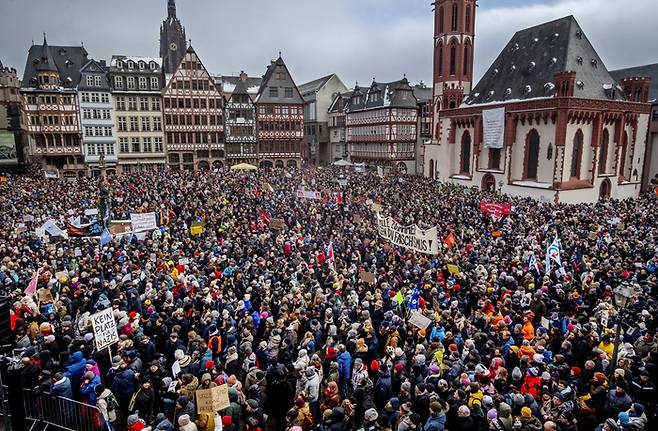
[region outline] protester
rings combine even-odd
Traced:
[[[39,231],[49,219],[58,228],[91,224],[99,199],[98,179],[47,180],[35,175],[16,175],[0,185],[0,289],[13,300],[11,321],[24,387],[95,406],[104,429],[177,431],[314,430],[540,431],[649,430],[655,425],[658,366],[657,326],[658,216],[656,195],[592,205],[566,205],[498,195],[423,178],[317,168],[302,171],[266,170],[251,173],[154,171],[108,176],[110,239],[65,237]],[[120,341],[98,351],[89,315],[111,308]],[[438,255],[426,254],[393,244],[382,235],[413,246],[414,225],[424,232],[437,227]],[[157,229],[125,233],[114,220],[131,220],[131,214],[155,212]],[[198,411],[197,391],[225,389],[225,407],[219,412]],[[408,229],[398,235],[378,225],[373,208]],[[480,201],[511,204],[511,214],[494,216],[481,210]],[[615,288],[625,286],[632,294],[624,311],[615,300]],[[320,192],[320,200],[296,196],[299,188]],[[74,404],[66,404],[63,413],[70,421]],[[615,340],[615,325],[621,325],[621,339]],[[552,245],[556,253],[545,259]]]

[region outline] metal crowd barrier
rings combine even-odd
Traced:
[[[29,389],[23,389],[23,399],[25,408],[26,418],[34,421],[43,423],[71,431],[94,431],[104,429],[104,420],[101,413],[97,407],[82,403],[71,399],[60,397],[54,397],[47,393],[37,393]]]

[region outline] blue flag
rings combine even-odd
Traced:
[[[420,291],[417,286],[415,287],[412,292],[408,305],[409,310],[418,310],[419,308]]]
[[[552,243],[548,246],[546,254],[546,274],[550,274],[551,261],[555,261],[558,267],[561,267],[561,260],[560,253],[561,249],[559,240],[556,234]]]
[[[533,269],[534,268],[537,272],[538,273],[540,272],[539,269],[536,257],[535,257],[534,253],[530,255],[529,264],[529,269]]]
[[[102,233],[100,237],[100,244],[102,248],[104,246],[112,240],[112,236],[108,230],[109,229],[105,228]]]

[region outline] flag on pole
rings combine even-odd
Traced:
[[[529,263],[529,268],[531,269],[535,269],[537,272],[538,273],[540,272],[539,269],[536,257],[535,256],[533,252],[530,256]]]
[[[333,269],[334,267],[334,254],[333,245],[331,241],[325,252],[326,259],[328,263],[330,268]]]
[[[448,234],[444,240],[444,243],[450,248],[454,247],[456,243],[456,236],[454,232],[450,232],[450,234]]]
[[[343,204],[343,196],[341,192],[340,191],[336,193],[335,199],[335,203],[338,204]]]
[[[39,270],[36,270],[33,277],[30,281],[24,293],[27,295],[34,295],[36,292],[36,286],[37,288]]]
[[[105,228],[102,233],[100,237],[100,243],[101,247],[103,247],[112,240],[112,236],[107,228]]]
[[[414,287],[409,301],[408,308],[411,310],[418,310],[420,306],[419,303],[420,295],[420,291],[418,287]]]
[[[398,305],[400,305],[404,302],[404,298],[401,292],[402,291],[398,291],[395,296],[395,300]]]
[[[249,221],[250,227],[252,230],[256,230],[257,227],[255,222],[254,220],[250,218]]]
[[[268,224],[270,223],[270,218],[268,214],[261,208],[259,213],[260,219],[264,222]]]
[[[546,254],[546,274],[550,274],[551,265],[551,261],[555,261],[558,267],[562,266],[561,265],[560,250],[560,245],[558,237],[556,235],[552,243],[548,246]]]

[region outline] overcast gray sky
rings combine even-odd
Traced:
[[[414,82],[431,79],[433,22],[430,0],[177,0],[178,13],[197,52],[211,73],[232,74],[244,70],[254,76],[262,75],[269,60],[281,51],[298,85],[335,71],[348,87],[356,82],[369,83],[373,76],[381,81],[398,79],[404,73]],[[49,43],[56,45],[83,43],[92,58],[108,59],[114,54],[158,56],[159,25],[166,15],[166,0],[0,0],[0,60],[6,65],[13,65],[22,74],[28,49],[32,40],[41,44],[43,31],[47,33]],[[516,30],[571,14],[575,16],[609,69],[658,62],[658,48],[653,27],[658,19],[658,0],[480,0],[476,25],[476,77],[480,77]]]

